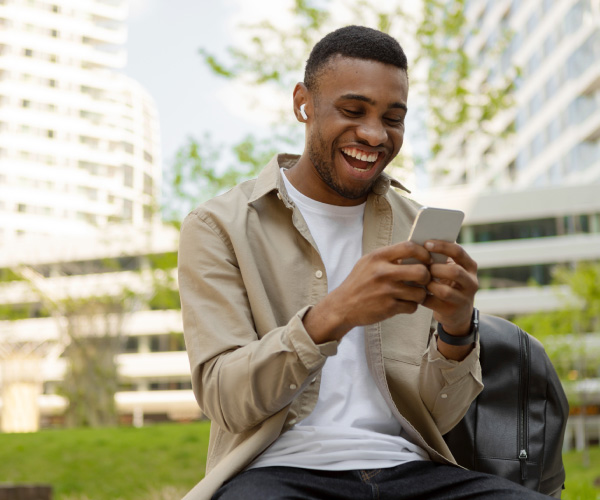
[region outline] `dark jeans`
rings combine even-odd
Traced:
[[[303,500],[432,500],[499,499],[523,500],[528,499],[546,499],[551,497],[527,489],[508,480],[495,476],[425,461],[416,461],[391,468],[353,471],[323,471],[286,467],[266,467],[244,471],[222,486],[213,497],[213,500]]]

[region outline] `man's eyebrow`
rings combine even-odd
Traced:
[[[356,100],[368,103],[368,104],[375,105],[376,103],[374,100],[366,96],[359,94],[345,94],[340,96],[339,100]],[[398,108],[403,109],[407,111],[407,107],[406,104],[399,102],[394,102],[389,105],[389,108]]]

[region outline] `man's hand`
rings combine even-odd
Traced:
[[[339,340],[354,327],[376,323],[400,313],[413,313],[426,299],[427,293],[424,288],[405,284],[411,282],[427,286],[432,278],[427,266],[431,264],[431,256],[425,248],[410,242],[403,242],[373,251],[360,259],[344,282],[308,311],[303,321],[307,331],[315,343],[319,344],[332,340]],[[422,263],[399,265],[398,261],[413,257]]]
[[[477,264],[465,251],[459,244],[433,240],[425,243],[425,248],[429,251],[443,254],[449,257],[448,262],[443,264],[433,264],[429,267],[432,279],[426,287],[430,293],[425,300],[423,305],[433,310],[435,319],[440,323],[448,334],[457,336],[468,335],[471,329],[471,321],[475,294],[478,289],[477,270]],[[470,351],[472,346],[451,346],[438,339],[438,350],[448,359],[462,360]]]

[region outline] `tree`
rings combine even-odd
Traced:
[[[431,139],[431,154],[434,158],[442,149],[444,141],[455,131],[460,128],[464,135],[463,140],[467,140],[477,133],[491,133],[486,127],[498,113],[511,105],[515,78],[518,73],[517,68],[513,68],[506,74],[494,79],[489,68],[478,68],[478,62],[470,58],[466,51],[466,44],[469,37],[475,34],[475,29],[467,21],[465,14],[465,0],[424,0],[423,5],[424,11],[423,18],[417,29],[416,35],[419,42],[418,61],[426,61],[427,76],[424,88],[429,112],[427,123]],[[494,47],[489,54],[489,58],[493,61],[498,59],[512,36],[509,30],[504,29],[493,43]]]
[[[128,303],[134,296],[126,291],[116,296],[87,297],[82,299],[66,299],[61,302],[62,318],[67,321],[64,330],[68,337],[65,353],[67,368],[59,392],[66,397],[69,403],[65,415],[66,425],[72,427],[88,426],[93,427],[117,425],[117,414],[115,395],[118,389],[118,373],[116,357],[122,350],[122,328],[123,320],[129,309]]]
[[[212,197],[244,180],[254,177],[262,167],[276,151],[272,141],[260,141],[250,136],[232,147],[235,163],[223,168],[222,161],[224,156],[221,152],[223,148],[214,145],[211,136],[207,134],[201,139],[188,138],[187,143],[178,150],[172,170],[168,171],[165,176],[166,202],[163,208],[163,214],[166,220],[178,227],[182,217],[200,202]]]
[[[574,267],[559,267],[554,270],[552,284],[564,304],[563,308],[553,311],[547,311],[516,317],[514,322],[544,343],[550,357],[562,380],[575,380],[598,376],[598,368],[600,361],[600,352],[594,352],[586,348],[585,340],[586,334],[600,333],[600,262],[580,262]],[[570,292],[568,296],[563,292],[565,288]]]
[[[524,329],[542,341],[552,336],[579,333],[587,333],[600,332],[600,262],[580,262],[574,267],[557,267],[553,273],[552,284],[564,303],[564,307],[556,311],[542,312],[516,317],[515,322]],[[570,292],[570,298],[560,291],[562,287],[566,287]]]
[[[224,167],[223,147],[215,147],[209,134],[197,140],[191,137],[179,151],[170,177],[165,214],[168,219],[178,220],[195,205],[244,179],[255,175],[272,153],[280,150],[280,144],[298,144],[301,140],[289,109],[289,95],[295,83],[302,80],[302,69],[312,47],[326,33],[344,25],[359,24],[376,28],[400,39],[410,55],[414,53],[415,70],[411,72],[411,94],[420,94],[420,102],[427,102],[429,111],[421,110],[415,121],[426,128],[429,141],[413,159],[419,162],[439,152],[442,141],[457,127],[463,127],[469,134],[480,133],[498,112],[511,104],[510,95],[513,89],[511,75],[497,82],[485,81],[474,88],[470,84],[476,69],[481,72],[467,56],[464,46],[473,29],[468,25],[464,13],[464,0],[422,0],[423,10],[415,12],[407,10],[416,3],[397,0],[382,4],[363,0],[292,0],[289,10],[292,25],[278,26],[268,20],[239,26],[238,30],[246,35],[247,44],[228,47],[226,61],[221,60],[204,47],[199,51],[204,63],[218,76],[228,81],[242,83],[249,87],[268,89],[269,102],[253,102],[257,109],[266,109],[273,103],[282,102],[282,93],[287,97],[285,106],[274,105],[272,137],[260,140],[253,136],[246,137],[241,143],[231,146],[235,162]],[[404,156],[399,155],[391,167],[406,167]],[[504,34],[502,40],[508,40],[508,34]],[[335,20],[330,12],[336,12]]]
[[[117,424],[117,409],[115,403],[115,395],[119,387],[117,356],[123,352],[124,324],[130,315],[142,307],[152,310],[180,309],[180,302],[176,282],[177,252],[172,252],[129,257],[98,259],[91,275],[85,263],[70,262],[66,267],[56,265],[51,274],[56,281],[45,277],[33,267],[24,265],[1,271],[0,279],[5,282],[24,282],[32,293],[27,299],[31,303],[19,308],[18,314],[8,317],[16,320],[31,317],[30,311],[43,311],[45,317],[51,317],[55,320],[60,336],[58,341],[46,340],[40,348],[30,341],[23,343],[5,338],[5,345],[0,347],[0,361],[17,357],[25,359],[34,349],[40,363],[46,351],[61,353],[66,365],[65,373],[57,392],[67,399],[68,405],[64,415],[67,426],[104,426]],[[89,280],[95,280],[93,273],[103,277],[120,274],[129,274],[113,280],[87,281],[84,286],[77,279],[65,281],[63,271],[68,270],[69,274],[80,276],[87,274]],[[20,375],[26,383],[34,379],[41,386],[40,370]],[[174,344],[181,338],[178,332],[171,337]],[[7,304],[5,310],[10,311],[14,304]],[[34,414],[29,420],[39,420]],[[32,407],[37,404],[34,397]]]
[[[115,397],[118,387],[118,375],[116,356],[121,352],[122,342],[122,328],[124,319],[133,309],[138,296],[124,286],[118,293],[73,297],[48,288],[44,277],[30,268],[22,266],[17,270],[17,274],[26,281],[58,325],[67,365],[65,374],[59,391],[68,401],[65,417],[66,425],[73,427],[87,426],[95,427],[117,424],[117,415]]]

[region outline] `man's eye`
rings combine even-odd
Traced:
[[[361,111],[348,109],[342,109],[343,113],[351,117],[356,117],[361,115]]]
[[[399,118],[393,117],[387,117],[386,120],[390,123],[394,125],[399,125],[404,123],[404,118],[400,117]]]

